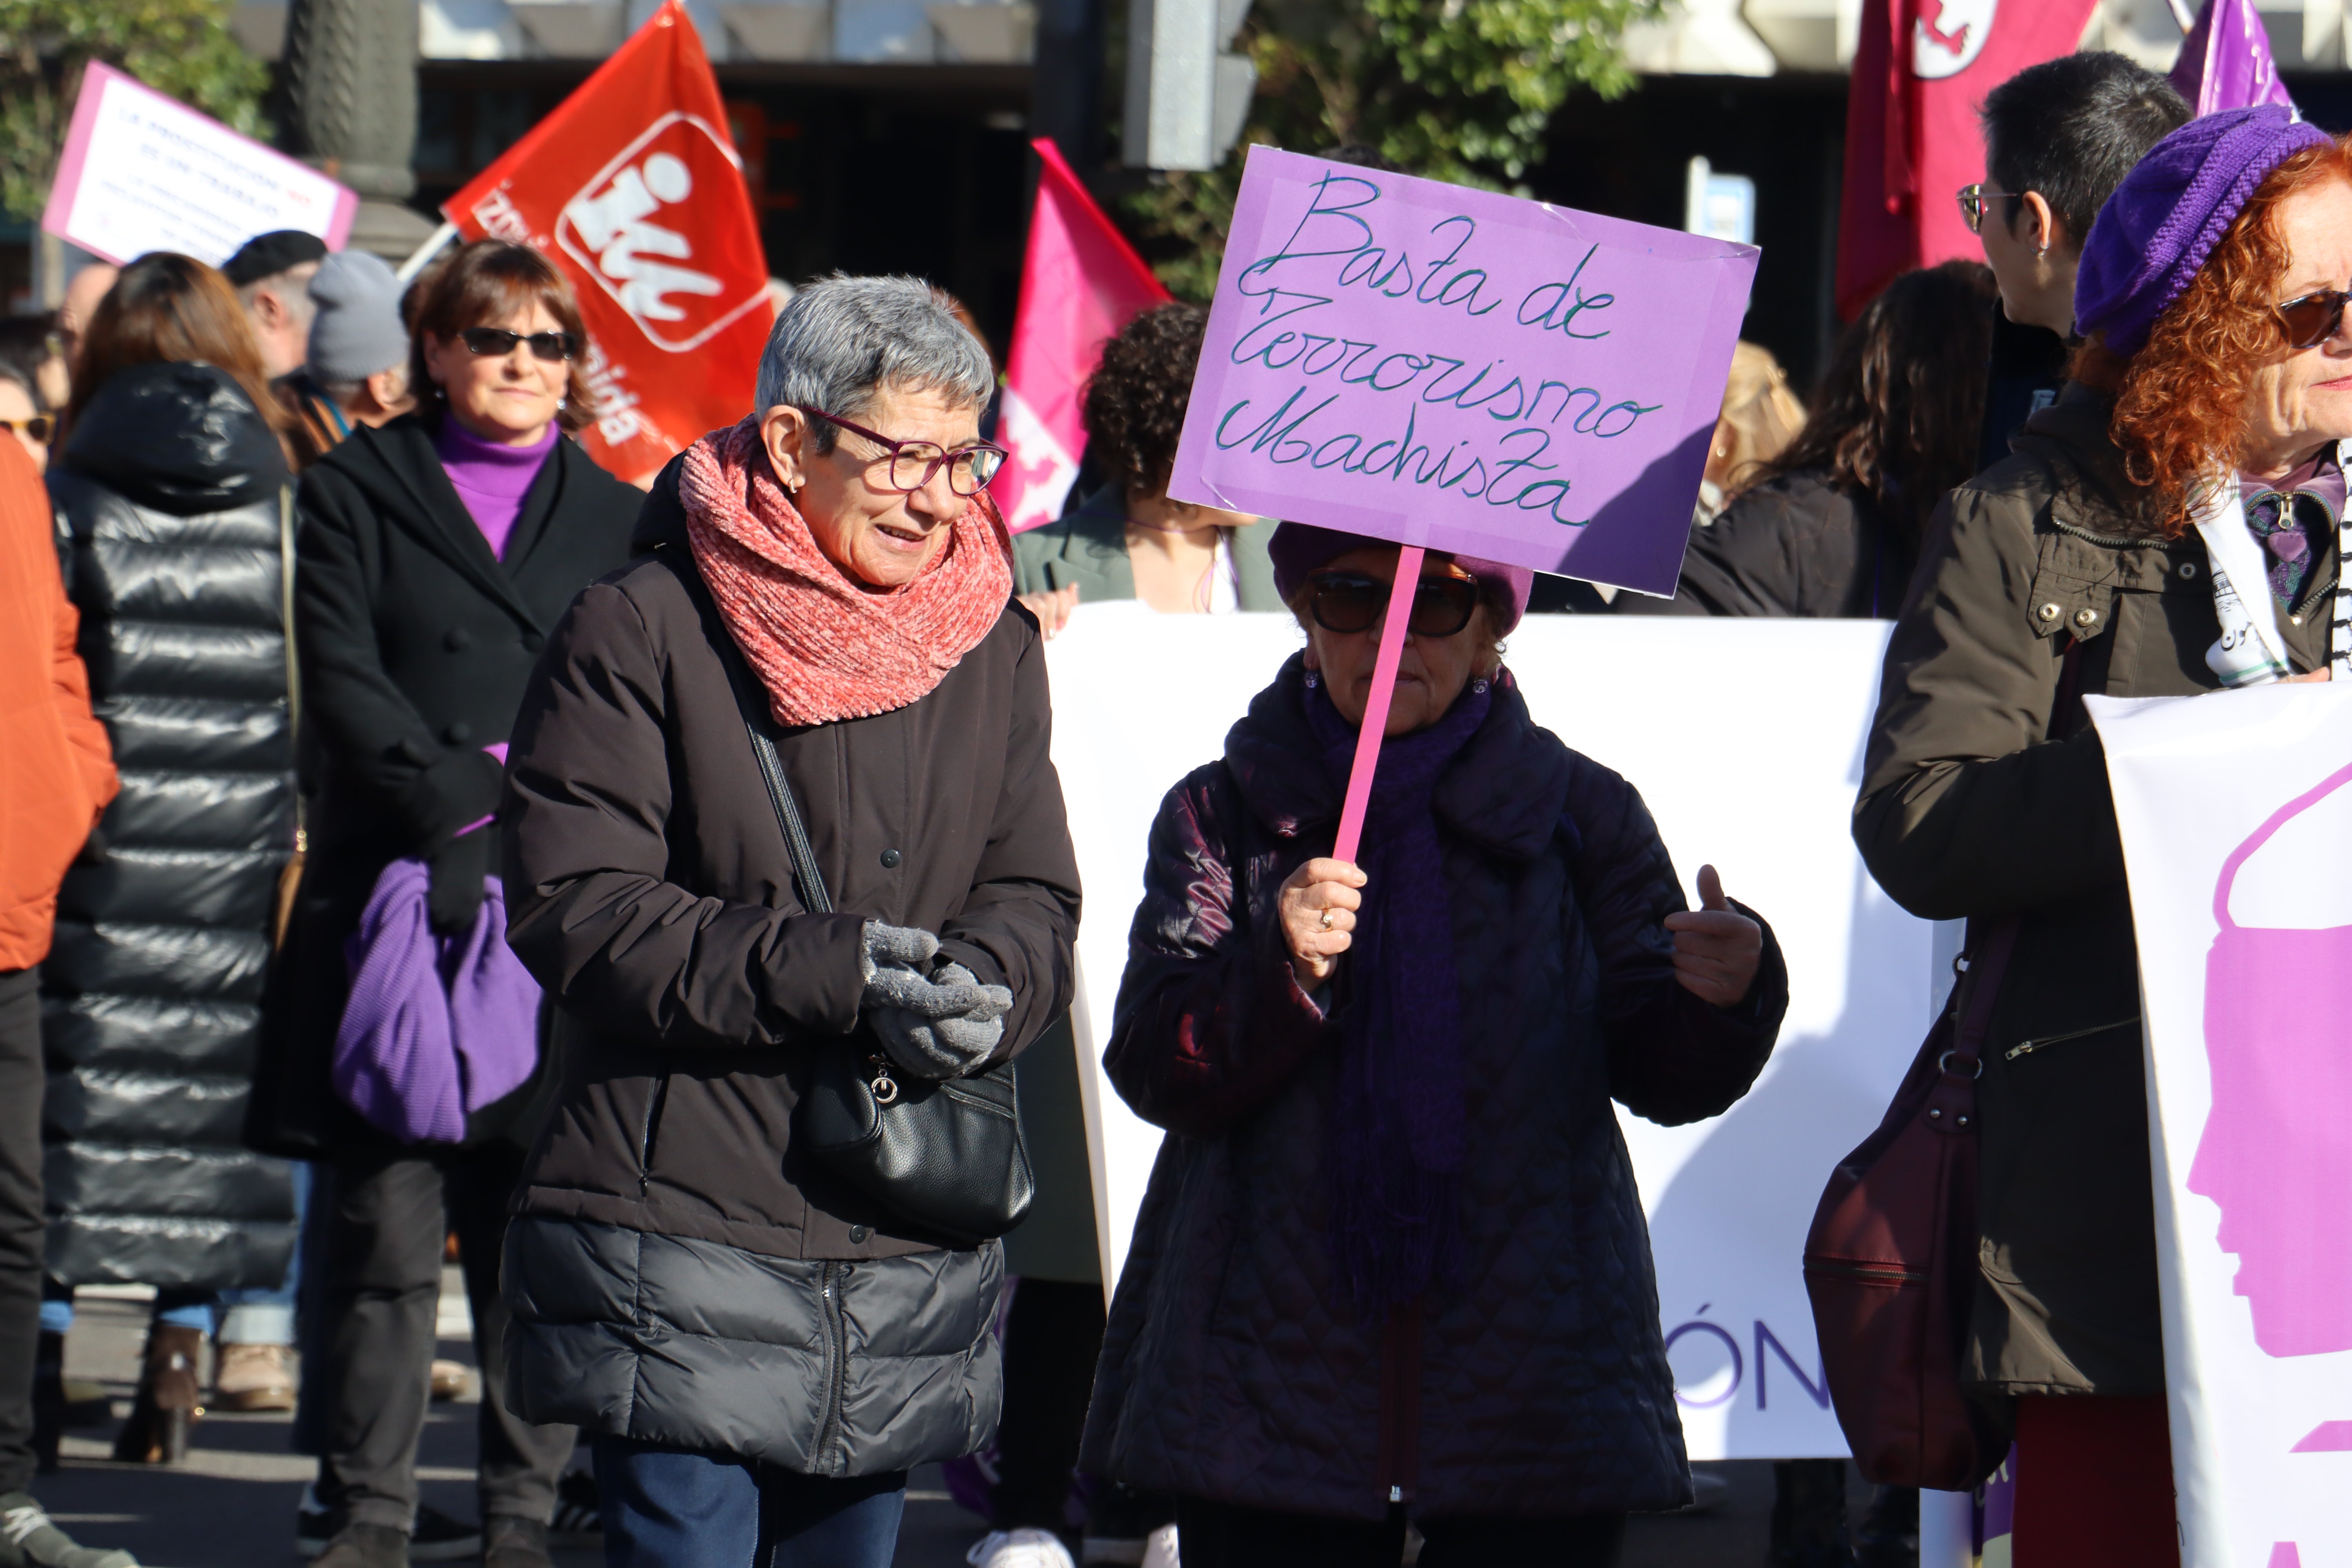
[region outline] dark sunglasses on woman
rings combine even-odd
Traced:
[[[53,436],[57,423],[52,416],[37,415],[22,420],[0,420],[0,428],[14,433],[19,433],[38,443],[47,443]]]
[[[1381,625],[1391,596],[1391,584],[1356,574],[1330,573],[1311,578],[1310,615],[1326,630],[1345,635],[1370,631]],[[1412,635],[1431,637],[1452,637],[1468,626],[1481,595],[1476,581],[1454,577],[1423,578],[1416,588],[1407,629]]]
[[[2335,335],[2340,328],[2347,302],[2352,302],[2352,292],[2328,289],[2283,301],[2273,307],[2282,322],[2291,346],[2299,351],[2315,347]]]
[[[505,329],[475,327],[463,330],[459,335],[471,354],[485,357],[502,357],[511,353],[518,343],[527,344],[535,359],[546,363],[568,362],[578,356],[582,340],[568,331],[550,331],[524,334]]]

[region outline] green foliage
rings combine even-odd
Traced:
[[[36,217],[45,205],[86,62],[95,58],[123,69],[149,85],[259,139],[268,135],[260,103],[268,80],[268,66],[245,52],[226,28],[232,0],[0,0],[0,205],[16,217]]]
[[[1635,84],[1619,43],[1627,23],[1658,16],[1664,0],[1258,0],[1238,42],[1257,67],[1258,85],[1243,140],[1307,152],[1349,143],[1367,145],[1411,174],[1486,188],[1510,188],[1540,158],[1549,119],[1571,92],[1580,88],[1614,99]],[[1213,289],[1244,161],[1238,153],[1214,172],[1164,174],[1124,204],[1167,286],[1182,299],[1205,300]]]

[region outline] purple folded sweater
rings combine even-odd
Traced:
[[[485,439],[464,427],[454,416],[445,414],[434,436],[436,450],[457,492],[496,555],[503,561],[505,548],[530,487],[559,438],[558,427],[551,423],[540,440],[527,447],[509,446]]]
[[[428,923],[429,869],[422,859],[401,858],[382,872],[345,950],[352,982],[334,1046],[331,1076],[336,1091],[370,1123],[404,1142],[463,1141],[467,1116],[521,1087],[537,1065],[540,989],[508,947],[502,884],[486,877],[484,900],[472,928],[460,938],[436,937]]]

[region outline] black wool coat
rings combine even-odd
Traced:
[[[1664,845],[1633,786],[1536,726],[1507,675],[1486,720],[1439,778],[1433,797],[1457,964],[1468,1156],[1458,1184],[1463,1267],[1383,1322],[1339,1302],[1328,1242],[1329,1124],[1349,987],[1343,960],[1328,1018],[1294,979],[1276,909],[1281,883],[1304,861],[1330,852],[1342,797],[1306,717],[1302,659],[1294,657],[1227,737],[1226,753],[1171,789],[1156,821],[1105,1067],[1138,1115],[1166,1130],[1110,1313],[1080,1466],[1143,1489],[1286,1511],[1379,1520],[1396,1488],[1417,1516],[1534,1516],[1669,1509],[1689,1500],[1689,1482],[1640,1196],[1611,1100],[1667,1125],[1717,1115],[1745,1093],[1769,1055],[1787,1001],[1786,970],[1770,930],[1751,995],[1728,1010],[1705,1004],[1675,981],[1664,916],[1687,907]]]
[[[869,919],[935,931],[947,956],[1013,992],[999,1057],[1025,1049],[1069,1005],[1079,881],[1050,748],[1052,711],[1037,623],[1014,603],[929,693],[892,712],[782,731],[776,743],[836,911],[805,910],[719,652],[729,635],[707,598],[697,598],[673,463],[648,500],[639,535],[647,557],[583,594],[543,657],[518,721],[506,805],[510,945],[554,999],[562,1082],[519,1194],[505,1258],[510,1400],[527,1420],[768,1461],[820,1476],[884,1472],[974,1451],[993,1433],[1000,1393],[994,1319],[1002,1247],[954,1248],[908,1226],[805,1155],[793,1139],[794,1111],[821,1046],[861,1032],[862,926]]]
[[[289,529],[284,458],[271,430],[231,376],[205,364],[155,363],[118,371],[89,403],[47,474],[96,712],[112,741],[122,788],[60,890],[55,942],[42,972],[48,1272],[68,1284],[130,1282],[204,1289],[277,1286],[294,1246],[291,1172],[238,1146],[267,976],[278,881],[294,847],[295,821],[283,589]]]
[[[247,1131],[257,1146],[301,1156],[391,1142],[340,1101],[329,1079],[334,1036],[349,987],[343,949],[379,874],[395,858],[428,856],[498,807],[503,769],[482,747],[508,740],[526,682],[547,638],[581,589],[623,563],[642,493],[612,478],[571,440],[559,439],[529,489],[501,560],[490,548],[451,484],[434,448],[432,416],[408,415],[378,429],[360,428],[304,474],[299,491],[296,618],[304,702],[307,852]],[[514,1128],[536,1098],[537,1079],[469,1119],[468,1141]]]

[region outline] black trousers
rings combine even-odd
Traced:
[[[32,1444],[32,1387],[37,1348],[45,1228],[41,1179],[41,1121],[45,1091],[37,968],[0,972],[0,1495],[29,1489],[36,1468]]]
[[[480,1511],[548,1521],[553,1512],[556,1480],[575,1445],[575,1428],[526,1425],[509,1410],[504,1391],[503,1337],[509,1318],[497,1282],[509,1198],[522,1171],[523,1151],[496,1139],[480,1146],[336,1162],[324,1257],[322,1348],[329,1398],[323,1411],[319,1498],[340,1521],[409,1530],[418,1499],[415,1456],[426,1416],[445,1236],[454,1229],[458,1240],[483,1389],[478,1422]]]
[[[1183,1568],[1396,1568],[1402,1561],[1407,1521],[1401,1505],[1384,1521],[1359,1521],[1239,1507],[1180,1497],[1176,1515]],[[1612,1513],[1537,1519],[1454,1518],[1419,1521],[1425,1542],[1418,1559],[1421,1568],[1614,1568],[1620,1561],[1627,1516]]]
[[[992,1495],[993,1522],[1001,1529],[1034,1528],[1061,1531],[1106,1324],[1104,1299],[1100,1285],[1024,1279],[1018,1283],[1007,1317],[1003,1343],[1004,1393],[998,1440],[998,1480]]]

